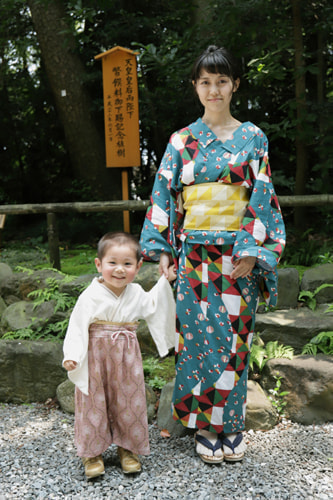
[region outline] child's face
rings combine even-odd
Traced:
[[[137,262],[136,252],[130,245],[112,245],[107,250],[102,260],[96,258],[95,263],[97,270],[101,273],[104,280],[104,284],[114,293],[118,296],[120,296],[127,284],[132,282],[137,274],[142,264],[142,261]]]

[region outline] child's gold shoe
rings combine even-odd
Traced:
[[[94,478],[105,473],[104,464],[101,454],[100,456],[89,458],[82,458],[83,465],[85,466],[85,474],[88,479]]]
[[[118,447],[118,454],[119,456],[122,469],[125,474],[132,473],[140,472],[141,470],[141,464],[139,460],[138,456],[130,451],[120,447]]]

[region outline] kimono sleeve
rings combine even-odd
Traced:
[[[251,175],[253,182],[252,190],[248,206],[234,245],[233,256],[233,261],[249,256],[257,257],[254,272],[264,277],[266,290],[262,290],[267,304],[275,305],[277,295],[276,291],[277,283],[276,267],[282,255],[285,245],[285,228],[280,208],[271,177],[271,172],[268,157],[268,141],[265,135],[261,132],[260,137],[260,144],[254,147],[254,151],[258,151],[258,158],[254,157],[250,164]]]
[[[83,393],[88,394],[88,354],[89,328],[91,315],[87,303],[81,295],[78,300],[72,312],[63,345],[64,358],[63,363],[68,360],[72,360],[77,362],[77,366],[75,369],[68,372],[68,378],[75,384],[76,384]]]
[[[140,238],[140,243],[144,259],[151,261],[158,261],[162,252],[170,253],[175,260],[179,252],[178,244],[176,236],[183,219],[183,211],[181,197],[176,187],[178,180],[178,175],[182,165],[181,158],[178,151],[173,144],[174,138],[178,136],[174,133],[171,137],[156,175],[150,199],[150,206],[148,207]]]
[[[149,292],[145,292],[144,300],[142,306],[142,316],[145,320],[149,329],[151,335],[154,341],[160,356],[163,357],[167,355],[170,349],[174,347],[175,342],[176,328],[175,320],[176,314],[176,308],[173,293],[170,285],[167,279],[163,276],[161,276],[157,283]]]

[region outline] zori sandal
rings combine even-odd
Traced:
[[[225,461],[234,462],[243,460],[245,449],[246,451],[246,445],[241,432],[237,432],[239,433],[234,433],[222,436],[222,441],[224,457]]]
[[[204,430],[200,430],[195,434],[196,451],[199,456],[204,463],[214,464],[218,464],[223,462],[224,457],[222,449],[222,443],[217,434],[215,433]]]

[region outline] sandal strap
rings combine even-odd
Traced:
[[[223,438],[222,443],[224,445],[225,445],[231,449],[234,454],[234,452],[236,447],[242,442],[243,438],[243,437],[242,433],[238,433],[234,440],[232,441],[226,437]]]
[[[222,448],[222,443],[220,439],[218,437],[216,443],[214,444],[205,437],[199,434],[196,434],[195,439],[198,442],[203,445],[207,448],[211,450],[213,453],[214,455],[214,452]]]

